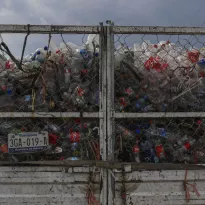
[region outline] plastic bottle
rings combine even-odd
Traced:
[[[115,69],[118,70],[119,70],[121,62],[124,60],[125,60],[126,56],[125,52],[125,48],[121,47],[123,48],[119,47],[115,53],[115,62],[114,60],[115,65]]]
[[[32,59],[34,55],[34,53],[32,53],[28,55],[23,58],[23,62],[32,62],[33,59]]]
[[[14,94],[14,89],[12,81],[11,83],[10,81],[7,85],[7,91],[6,91],[8,96],[13,96]]]
[[[122,137],[131,139],[134,138],[135,138],[134,132],[133,134],[130,130],[129,130],[123,126],[119,124],[116,124],[116,132],[117,134],[121,134],[122,136]]]
[[[71,73],[72,79],[78,82],[82,81],[81,80],[81,69],[83,66],[83,62],[82,64],[81,59],[75,58],[72,59],[71,69]]]
[[[157,156],[160,160],[161,161],[165,160],[166,158],[165,152],[162,144],[158,143],[155,145],[155,149]]]
[[[79,85],[74,89],[71,97],[72,99],[73,104],[78,107],[80,108],[84,108],[87,107],[88,98],[89,88],[88,90],[88,85],[84,84],[81,84]]]
[[[67,65],[64,69],[65,75],[65,84],[68,85],[70,84],[71,76],[71,70]]]
[[[89,34],[87,39],[86,46],[89,51],[93,52],[94,50],[94,49],[93,42],[96,48],[97,47],[99,46],[99,35],[93,34]]]
[[[143,161],[147,162],[151,162],[158,163],[159,161],[158,157],[157,157],[154,149],[153,148],[153,144],[150,140],[146,139],[148,140],[142,141],[140,143],[140,149],[142,153],[143,159]]]
[[[133,103],[135,107],[135,110],[140,111],[144,111],[144,110],[147,105],[147,101],[146,103],[147,96],[142,97],[144,98],[140,98],[133,102],[135,103]]]
[[[180,147],[181,146],[187,142],[189,141],[189,139],[187,135],[183,136],[182,138],[178,139],[177,143]]]
[[[122,111],[127,107],[130,105],[130,101],[129,98],[125,97],[120,97],[117,102],[116,109],[120,111]]]
[[[46,46],[43,48],[41,48],[37,49],[35,53],[36,53],[36,55],[35,60],[42,64],[42,62],[43,64],[45,60],[47,55],[48,49],[48,47]]]
[[[191,139],[193,140],[190,140],[182,145],[181,148],[180,148],[173,153],[173,154],[176,158],[177,160],[181,162],[182,161],[184,161],[184,154],[188,152],[194,144],[196,140],[195,139]]]
[[[140,149],[138,145],[134,145],[133,150],[134,161],[138,163],[140,163]]]
[[[184,143],[184,144],[179,150],[180,154],[181,153],[189,151],[194,144],[196,140],[194,139],[190,140],[188,142]]]

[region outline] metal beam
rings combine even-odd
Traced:
[[[168,113],[162,112],[153,112],[148,113],[116,113],[115,112],[114,117],[119,119],[120,118],[188,118],[197,117],[204,118],[205,116],[205,112],[166,112]]]
[[[0,161],[0,167],[5,166],[21,166],[25,165],[30,166],[37,166],[64,167],[94,167],[108,169],[113,169],[113,171],[117,172],[121,172],[122,168],[127,166],[132,167],[130,171],[145,170],[200,170],[200,169],[204,170],[205,166],[202,164],[181,164],[161,163],[156,163],[158,164],[150,163],[138,163],[134,162],[128,163],[123,162],[123,163],[116,162],[116,163],[108,161],[104,161],[86,160],[81,160],[71,161],[73,160],[55,161],[51,160],[49,161],[26,161],[18,162],[4,161]]]
[[[0,33],[28,33],[28,31],[32,34],[50,34],[48,33],[57,34],[63,33],[66,34],[98,34],[100,30],[99,26],[84,26],[68,25],[70,26],[64,25],[20,25],[4,24],[0,24]]]
[[[156,34],[181,35],[204,35],[205,33],[205,27],[171,27],[153,26],[113,26],[113,32],[116,34]]]
[[[0,112],[0,118],[27,118],[31,117],[38,118],[48,118],[46,117],[53,118],[72,118],[72,117],[76,118],[81,117],[81,116],[80,112]],[[99,112],[83,112],[82,115],[82,117],[87,118],[99,118],[103,117],[101,113]]]

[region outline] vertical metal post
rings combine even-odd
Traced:
[[[106,27],[107,29],[107,133],[108,143],[107,141],[108,149],[108,157],[107,157],[109,161],[114,162],[114,155],[115,131],[114,107],[114,35],[112,31],[113,26],[112,22],[109,22],[110,26]],[[108,203],[109,205],[114,204],[115,192],[115,183],[114,178],[112,172],[112,170],[109,170],[108,177],[108,189],[109,187],[108,196]]]
[[[100,114],[99,117],[100,128],[99,126],[100,134],[100,153],[103,161],[107,161],[107,129],[106,118],[107,112],[106,114],[107,109],[106,108],[107,104],[107,100],[106,77],[107,73],[106,66],[106,50],[107,48],[105,31],[104,27],[102,23],[100,23],[100,32],[99,36],[100,44],[100,61],[99,82],[99,110]],[[100,192],[100,204],[105,205],[109,202],[107,202],[108,195],[107,174],[107,170],[102,168],[100,172],[101,189]]]

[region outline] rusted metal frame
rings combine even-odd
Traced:
[[[0,33],[27,33],[29,27],[29,33],[32,34],[62,34],[60,33],[67,34],[98,34],[100,30],[100,26],[94,26],[68,25],[29,25],[31,24],[26,25],[0,24]]]
[[[114,26],[113,29],[113,33],[118,34],[155,34],[180,35],[204,35],[205,33],[205,27],[172,27],[154,26]]]

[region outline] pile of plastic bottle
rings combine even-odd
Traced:
[[[99,92],[98,86],[99,78],[99,36],[95,35],[89,35],[86,43],[82,47],[70,42],[66,43],[62,43],[57,47],[53,41],[48,45],[42,48],[38,48],[35,52],[23,57],[21,69],[10,59],[5,59],[2,55],[0,61],[1,66],[0,71],[0,111],[49,111],[75,111],[79,110],[94,111],[98,110]]]
[[[205,162],[205,121],[202,119],[176,120],[172,119],[173,120],[168,119],[166,120],[150,120],[126,122],[116,124],[116,145],[115,150],[116,156],[116,160],[123,161],[134,161],[138,163],[142,162],[147,163],[201,163]]]
[[[175,44],[168,41],[161,41],[157,44],[151,44],[150,41],[145,41],[141,44],[134,44],[133,48],[124,47],[124,45],[115,51],[115,68],[116,110],[119,112],[157,112],[155,111],[165,112],[180,111],[178,112],[189,111],[203,111],[205,103],[205,79],[204,81],[205,73],[205,49],[203,48],[199,49],[195,48],[186,49],[180,45]]]
[[[42,119],[44,120],[30,119],[18,119],[0,120],[0,156],[1,160],[18,162],[21,161],[27,161],[50,160],[100,160],[99,132],[99,127],[95,120],[90,120],[82,121],[78,118],[76,119],[62,120],[60,119],[56,120]],[[42,132],[44,131],[48,132],[48,146],[44,150],[40,150],[35,152],[27,153],[23,152],[15,153],[9,152],[8,139],[8,134],[15,134],[27,132],[28,133]]]

